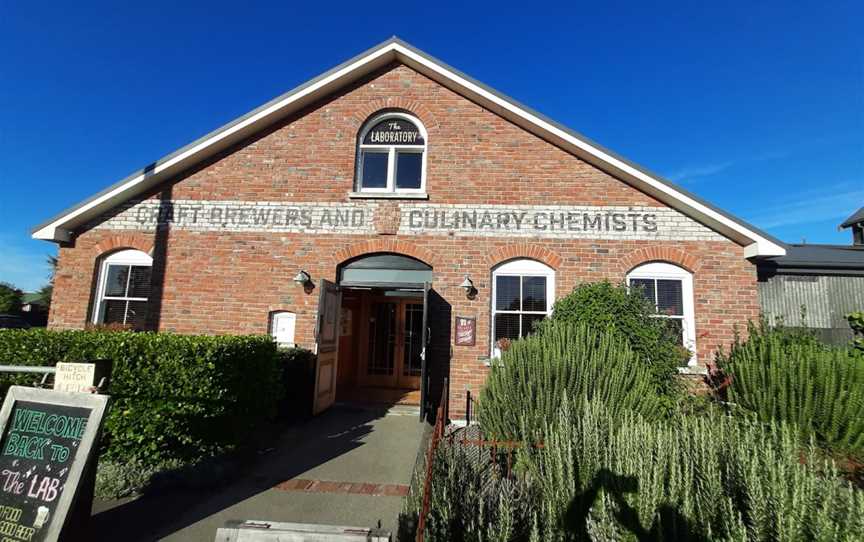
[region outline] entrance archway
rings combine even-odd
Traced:
[[[337,377],[337,399],[341,401],[420,405],[423,401],[423,385],[425,373],[425,350],[428,343],[428,293],[433,277],[433,269],[429,264],[413,257],[391,252],[378,252],[355,257],[339,265],[337,269],[338,287],[342,294],[340,324],[339,367]]]

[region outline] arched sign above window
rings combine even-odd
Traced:
[[[407,120],[398,118],[389,118],[379,122],[367,132],[362,143],[364,145],[424,145],[425,142],[421,133],[417,126]]]

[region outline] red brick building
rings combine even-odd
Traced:
[[[734,328],[759,315],[755,260],[785,254],[783,243],[395,38],[364,53],[141,170],[34,229],[33,237],[58,242],[60,249],[49,325],[53,328],[81,328],[90,323],[121,323],[143,329],[204,334],[273,333],[279,341],[319,349],[317,410],[339,397],[416,398],[418,389],[435,398],[445,377],[449,377],[454,417],[464,408],[464,390],[481,388],[498,340],[525,335],[533,322],[551,312],[553,301],[581,282],[606,279],[640,284],[664,315],[681,326],[682,343],[694,352],[688,370],[700,370],[716,348],[731,341]]]

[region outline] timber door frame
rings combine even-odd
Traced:
[[[422,376],[404,376],[405,362],[404,358],[406,334],[405,329],[407,305],[412,304],[423,304],[423,299],[416,297],[406,297],[371,295],[362,300],[360,313],[363,320],[360,332],[360,337],[362,354],[359,358],[358,369],[358,382],[361,387],[384,387],[396,389],[420,389],[422,381]],[[393,369],[390,375],[369,375],[368,370],[371,354],[369,350],[370,328],[369,323],[373,313],[372,308],[375,303],[390,303],[396,305],[396,322],[395,327],[396,335],[393,347]]]

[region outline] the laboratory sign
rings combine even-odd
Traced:
[[[689,218],[669,208],[637,206],[545,206],[459,205],[401,202],[397,204],[398,233],[404,235],[438,235],[571,238],[594,239],[657,239],[714,240],[717,234]],[[393,211],[392,204],[385,210],[380,203],[368,201],[321,203],[301,202],[296,203],[268,202],[177,200],[166,202],[153,199],[130,203],[119,212],[105,218],[93,227],[114,229],[149,230],[159,227],[170,227],[178,230],[279,232],[361,234],[377,234],[375,216]]]
[[[401,119],[392,119],[392,118],[380,122],[370,129],[366,134],[363,140],[363,145],[424,145],[424,139],[416,126],[409,122]]]

